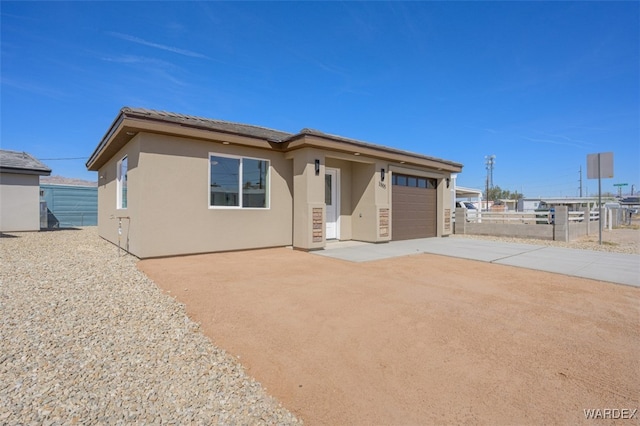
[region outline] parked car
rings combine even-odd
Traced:
[[[554,212],[555,214],[555,209],[544,201],[541,201],[538,206],[535,210],[536,216],[536,224],[553,224],[555,217]]]
[[[477,208],[471,202],[465,201],[457,201],[456,204],[456,208],[464,208],[470,210],[477,210]]]
[[[479,219],[480,217],[479,212],[475,205],[473,203],[466,201],[457,201],[455,205],[457,209],[458,208],[462,208],[466,210],[466,214],[467,220],[468,221],[471,219]]]

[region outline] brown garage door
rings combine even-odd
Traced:
[[[401,240],[432,237],[437,236],[437,193],[436,188],[438,180],[393,173],[392,192],[392,240]]]

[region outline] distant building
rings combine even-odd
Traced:
[[[72,185],[66,185],[41,183],[40,186],[42,199],[46,202],[47,212],[47,228],[60,228],[82,226],[96,226],[98,205],[97,196],[98,186]]]
[[[598,197],[592,197],[560,198],[548,197],[543,197],[539,198],[523,198],[518,200],[517,210],[521,212],[529,212],[537,210],[543,210],[558,206],[567,206],[569,211],[579,211],[586,207],[593,208],[597,207],[598,203]],[[602,198],[603,203],[612,200],[609,198]]]
[[[38,231],[40,227],[40,196],[39,177],[50,175],[51,169],[27,153],[7,150],[0,150],[0,232],[31,231]]]

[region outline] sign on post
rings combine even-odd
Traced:
[[[598,194],[599,216],[599,244],[602,245],[602,226],[603,222],[602,218],[603,214],[602,210],[601,187],[601,178],[613,178],[613,152],[607,152],[605,153],[587,154],[587,179],[598,179]]]
[[[587,178],[590,179],[613,178],[613,152],[605,152],[607,153],[587,154]]]

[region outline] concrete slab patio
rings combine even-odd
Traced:
[[[640,256],[638,255],[563,248],[539,245],[480,240],[456,237],[457,238],[431,238],[392,242],[380,244],[345,242],[333,242],[328,244],[327,249],[311,252],[318,255],[355,262],[363,262],[421,253],[427,253],[520,267],[634,286],[640,286]]]

